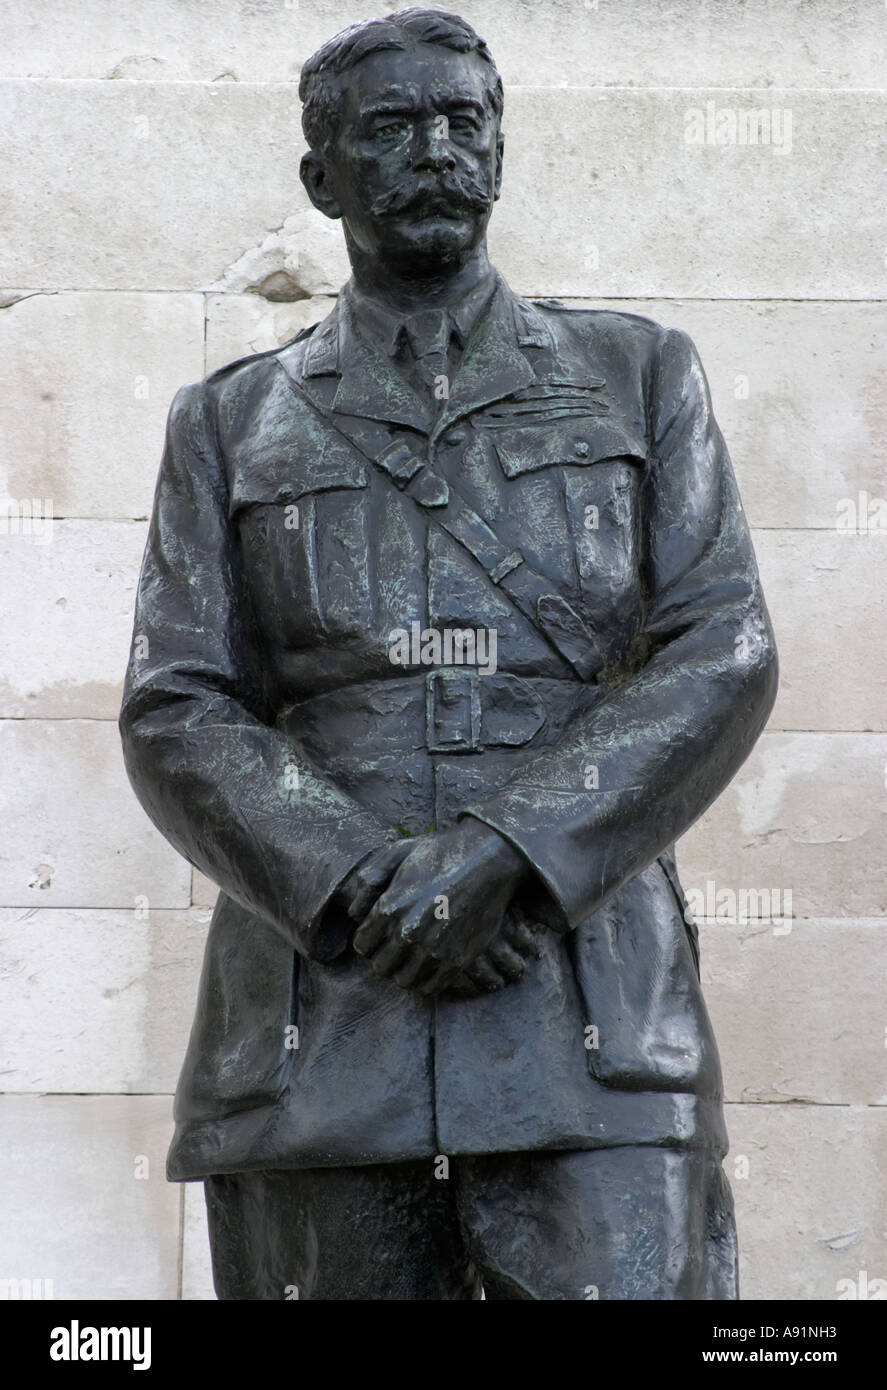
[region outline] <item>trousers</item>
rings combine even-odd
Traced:
[[[736,1235],[732,1194],[719,1160],[702,1150],[627,1146],[607,1149],[493,1154],[352,1167],[244,1172],[207,1177],[205,1187],[215,1289],[221,1300],[657,1300],[730,1300],[738,1298]]]

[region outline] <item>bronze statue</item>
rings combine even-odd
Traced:
[[[775,700],[778,661],[745,518],[697,353],[687,336],[639,316],[522,300],[488,264],[485,236],[502,175],[502,85],[485,43],[457,16],[415,8],[347,29],[324,45],[303,67],[304,184],[316,208],[342,221],[353,273],[328,318],[279,349],[243,359],[182,390],[173,403],[140,585],[121,723],[128,775],[148,814],[177,850],[219,885],[190,1045],[179,1085],[169,1179],[205,1181],[216,1287],[222,1299],[490,1299],[735,1299],[736,1255],[718,1055],[699,985],[697,939],[674,867],[673,844],[722,791],[754,746]]]

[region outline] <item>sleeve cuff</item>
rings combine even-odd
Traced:
[[[337,898],[339,890],[351,873],[377,850],[385,847],[399,839],[396,829],[388,829],[367,848],[366,841],[359,852],[339,864],[329,882],[328,888],[316,909],[305,935],[307,948],[306,953],[310,958],[322,964],[329,964],[339,958],[347,949],[357,924],[349,917]]]
[[[523,842],[519,832],[498,822],[496,817],[478,808],[469,808],[459,813],[456,819],[460,820],[467,816],[479,821],[498,833],[521,854],[533,872],[533,876],[520,890],[521,906],[530,918],[561,935],[571,930],[572,926],[565,901],[558,892],[556,886],[534,857],[528,844]]]

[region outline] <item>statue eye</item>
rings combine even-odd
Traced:
[[[375,125],[372,132],[374,137],[384,140],[394,140],[400,138],[407,132],[408,124],[404,117],[384,119]]]
[[[470,112],[460,112],[450,116],[448,122],[449,129],[456,134],[475,134],[480,128],[480,123],[477,116]]]

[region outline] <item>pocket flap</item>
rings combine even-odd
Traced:
[[[521,424],[495,430],[493,441],[503,471],[508,478],[555,465],[586,465],[622,456],[643,467],[646,461],[646,446],[642,439],[627,432],[622,424],[588,413],[535,420],[528,415]]]
[[[367,464],[348,443],[326,430],[320,435],[306,431],[303,435],[294,432],[285,440],[264,441],[260,438],[233,458],[230,485],[229,517],[250,504],[292,504],[306,494],[337,489],[367,488]]]

